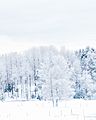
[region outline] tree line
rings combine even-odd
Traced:
[[[61,99],[59,100],[66,99],[95,99],[96,93],[96,50],[92,48],[88,47],[73,52],[65,50],[65,48],[61,48],[59,52],[55,47],[51,46],[48,46],[50,47],[41,47],[35,48],[35,47],[22,53],[16,53],[4,54],[0,56],[0,99],[3,100],[9,99],[22,100],[29,100],[33,99],[46,100]]]

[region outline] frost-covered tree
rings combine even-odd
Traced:
[[[93,86],[96,86],[96,50],[92,48],[88,47],[87,48],[80,50],[78,54],[80,60],[81,66],[81,68],[82,72],[81,70],[82,77],[84,81],[82,85],[82,86],[85,85],[85,88],[82,90],[85,90],[85,95],[83,96],[88,98],[86,99],[92,99],[92,97],[96,92],[96,88]],[[82,82],[82,79],[81,80]]]
[[[63,56],[59,55],[55,55],[51,58],[53,59],[49,59],[50,61],[50,63],[49,64],[45,64],[43,69],[45,69],[44,73],[45,75],[45,79],[46,81],[44,87],[43,93],[43,97],[45,97],[47,99],[54,99],[58,97],[59,99],[63,99],[72,98],[72,97],[74,93],[74,89],[73,85],[74,83],[71,79],[71,72],[69,66],[67,62],[67,60],[65,60]]]

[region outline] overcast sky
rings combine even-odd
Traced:
[[[48,45],[54,45],[58,47],[60,46],[64,46],[68,49],[72,49],[72,50],[76,49],[90,45],[95,47],[96,45],[96,0],[0,0],[0,52],[4,52],[17,51],[23,50],[29,48],[33,46]]]

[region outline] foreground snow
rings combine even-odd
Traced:
[[[65,101],[60,101],[58,107],[55,106],[55,107],[52,106],[52,102],[48,101],[21,101],[23,102],[18,101],[4,102],[0,102],[0,120],[96,120],[96,101],[94,100],[90,101],[78,100],[67,100]]]

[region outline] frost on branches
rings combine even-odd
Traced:
[[[15,100],[30,100],[34,99],[43,100],[49,100],[76,99],[95,99],[96,97],[96,50],[88,47],[86,48],[78,51],[70,52],[62,48],[59,52],[55,47],[51,46],[49,47],[43,47],[33,48],[29,50],[24,52],[21,54],[13,53],[2,55],[0,57],[0,99],[3,100],[8,100],[6,99]]]

